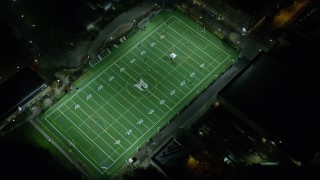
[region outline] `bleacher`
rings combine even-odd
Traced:
[[[93,67],[106,57],[110,55],[111,53],[111,52],[107,47],[107,49],[103,51],[103,52],[99,54],[90,61],[89,64],[92,68]]]

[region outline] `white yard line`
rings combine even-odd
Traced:
[[[109,156],[93,141],[80,129],[76,126],[80,131],[81,132],[97,146],[104,154],[108,156],[109,159],[113,161],[112,165],[109,166],[111,167],[115,163],[135,145],[141,139],[152,129],[161,121],[178,105],[180,105],[181,101],[186,100],[185,98],[181,98],[172,108],[168,107],[171,110],[168,110],[160,119],[158,116],[158,121],[154,122],[149,119],[146,115],[136,108],[135,109],[139,111],[143,116],[151,122],[154,124],[144,133],[143,133],[133,124],[127,119],[124,117],[126,120],[128,122],[142,133],[141,137],[135,137],[136,141],[132,143],[131,143],[117,131],[116,132],[123,138],[129,142],[130,146],[130,147],[126,149],[122,146],[125,150],[122,154],[118,154],[119,156],[118,158],[114,160]],[[110,68],[115,65],[119,67],[116,63],[130,52],[132,52],[131,50],[137,46],[134,46],[131,48],[114,62],[109,65],[94,78],[85,85],[84,87],[88,87],[96,93],[101,98],[102,98],[105,103],[105,104],[101,106],[95,100],[95,103],[99,105],[101,110],[102,108],[103,110],[103,106],[108,103],[111,99],[107,102],[90,87],[90,84],[93,82],[98,85],[99,84],[94,81],[97,77],[101,81],[102,81],[111,88],[117,92],[114,88],[113,88],[100,77],[103,73],[104,75],[107,70],[110,70],[120,75],[114,70]],[[66,103],[70,101],[73,102],[74,97],[81,91],[76,91],[71,97],[61,104],[53,111],[47,115],[45,119],[50,118],[48,117],[57,110],[62,114],[63,112],[59,109]],[[219,65],[215,67],[213,71],[209,72],[202,81],[200,81],[198,85],[194,86],[187,94],[183,93],[184,97],[188,97],[188,95],[196,89],[202,83],[206,80],[208,80],[208,77],[212,74],[214,70],[221,66],[220,65],[219,63]],[[140,102],[141,105],[145,106],[147,110],[148,109],[145,105],[138,100],[133,104],[132,104],[128,101],[131,106],[130,108],[126,110],[124,114],[128,112],[134,117],[138,120],[136,116],[131,113],[130,109],[137,103]],[[151,35],[157,30],[164,25],[164,23],[170,20],[172,18],[169,18],[158,27],[148,34],[147,36],[142,39],[142,41],[149,37]],[[101,174],[102,172],[89,160],[78,150],[82,156],[86,158]],[[117,101],[115,98],[108,93],[103,88],[104,92],[108,94],[113,100]],[[55,129],[59,133],[67,140],[60,132],[59,130],[58,130],[49,122]],[[118,91],[117,95],[120,95],[123,99],[128,100],[119,93]],[[65,116],[73,125],[75,125],[70,119],[69,117]],[[79,97],[78,98],[80,99],[88,106],[93,110],[92,108]],[[185,102],[189,102],[190,99],[194,99],[194,96],[188,98],[189,100]],[[115,111],[117,111],[121,116],[121,113],[117,110],[112,107]],[[126,129],[122,124],[118,122],[124,129]],[[73,113],[80,119],[70,108],[69,109]],[[179,87],[176,88],[180,91],[183,92]],[[132,78],[131,75],[124,71],[129,76]],[[168,98],[170,99],[170,96],[166,96],[166,95],[162,93],[164,95]],[[229,56],[226,58],[221,63],[222,64]],[[118,76],[121,78],[125,81],[122,76]],[[160,100],[159,98],[154,95],[154,97]],[[117,103],[119,104],[124,108],[120,102]],[[186,106],[184,105],[179,107],[179,108],[184,107]],[[112,116],[109,112],[105,111],[106,112],[111,116]],[[170,27],[169,28],[176,32],[175,30]],[[218,49],[225,53],[224,51],[219,48]],[[152,103],[156,108],[158,106]],[[107,143],[110,146],[113,151],[116,151]],[[147,49],[151,52],[152,52],[149,48]],[[160,67],[162,65],[156,64]],[[167,78],[170,74],[170,73],[166,76]],[[89,116],[84,112],[89,118],[91,116]],[[164,77],[160,82],[165,79]],[[110,123],[109,127],[113,125],[111,124]],[[115,139],[110,135],[111,138]],[[135,52],[133,54],[136,56]],[[97,125],[101,127],[98,123]],[[106,169],[103,173],[107,171]],[[203,37],[201,34],[199,35]],[[160,42],[158,41],[158,43],[162,43]],[[83,111],[80,107],[81,111]],[[116,120],[113,122],[117,122]],[[173,18],[177,19],[176,17]],[[184,25],[185,23],[182,22]],[[188,27],[192,30],[189,26]],[[188,39],[185,40],[189,41]],[[210,57],[212,56],[207,55]],[[140,67],[142,66],[137,65]],[[181,75],[184,77],[186,76]],[[107,159],[103,160],[106,161]],[[153,62],[156,63],[156,61]],[[190,63],[189,66],[191,66]],[[174,87],[176,87],[175,84]],[[164,113],[163,110],[162,113]],[[214,44],[213,45],[216,47]],[[158,109],[161,111],[159,108]],[[100,138],[103,140],[101,137]],[[188,72],[187,70],[185,69]],[[116,82],[119,85],[118,83]]]
[[[90,119],[97,125],[102,129],[102,131],[107,133],[106,130],[93,120],[91,116],[86,113],[86,112],[81,109],[83,108],[79,108],[87,117],[87,119]],[[93,131],[92,132],[102,139],[104,143],[108,144],[111,148],[113,150],[114,150],[104,139],[99,136],[99,134]],[[76,113],[75,114],[73,110],[66,106],[71,112],[72,110],[72,113],[78,117],[78,119],[82,120],[81,119],[83,118],[80,118]],[[91,129],[86,122],[83,121],[83,125],[84,124],[90,129]],[[79,99],[85,103],[80,97]],[[117,139],[114,139],[110,134],[110,138],[111,137],[115,140]],[[91,107],[87,105],[90,108],[94,111]],[[73,100],[72,102],[75,104],[76,104]],[[89,140],[93,141],[92,139]],[[81,128],[79,127],[78,127],[79,129]],[[125,149],[123,146],[122,147]]]
[[[100,168],[97,168],[96,165],[95,165],[88,159],[86,155],[83,155],[81,151],[77,148],[75,147],[76,150],[89,162],[90,162],[90,164],[94,167],[102,174],[104,173],[101,171],[100,172]],[[67,141],[70,140],[64,136],[63,133],[61,133],[58,129],[57,130],[55,126],[51,124],[51,122],[47,120],[47,116],[45,119],[56,131],[57,132]],[[53,132],[50,130],[49,130],[49,131]],[[44,126],[46,126],[45,124]]]

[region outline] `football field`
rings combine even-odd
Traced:
[[[76,161],[95,178],[103,178],[110,177],[122,167],[129,158],[133,157],[137,150],[141,147],[163,127],[169,124],[174,117],[227,69],[231,66],[238,57],[238,52],[223,43],[220,39],[206,31],[200,26],[178,11],[158,13],[147,25],[145,29],[139,30],[126,40],[110,50],[110,54],[98,62],[92,63],[88,72],[76,81],[71,91],[46,111],[41,117],[39,125],[46,132]]]

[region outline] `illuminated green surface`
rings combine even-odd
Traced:
[[[146,30],[137,32],[116,48],[111,49],[111,54],[93,67],[75,83],[73,90],[59,101],[42,115],[39,126],[47,132],[67,152],[94,178],[104,178],[109,177],[120,169],[130,157],[134,156],[138,148],[142,146],[151,138],[179,112],[221,74],[232,65],[233,61],[238,57],[238,53],[215,36],[207,32],[202,34],[203,28],[179,12],[173,11],[171,12],[163,12],[155,16],[147,26]],[[170,60],[170,54],[175,53],[177,58]]]

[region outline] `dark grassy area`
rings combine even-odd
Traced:
[[[46,143],[44,138],[32,127],[28,124],[6,135],[7,136],[0,137],[0,152],[2,157],[0,166],[1,172],[1,176],[10,179],[83,179],[79,172],[71,168],[70,163],[63,159],[62,155],[48,142]],[[38,139],[39,142],[41,138],[43,148],[38,146],[33,139]]]

